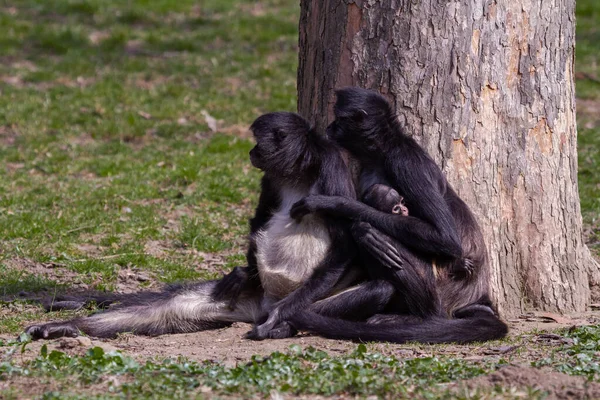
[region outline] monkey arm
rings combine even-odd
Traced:
[[[442,314],[442,308],[437,291],[437,287],[433,270],[430,264],[416,256],[408,249],[404,247],[392,238],[379,231],[366,222],[353,223],[352,232],[354,238],[361,248],[368,253],[362,257],[366,266],[378,270],[375,264],[379,264],[387,269],[375,274],[382,274],[376,278],[387,280],[392,283],[397,293],[396,301],[403,303],[409,310],[409,314],[423,318]],[[393,257],[390,257],[390,248],[392,251]]]
[[[273,214],[274,210],[278,208],[280,204],[278,193],[278,189],[274,187],[270,179],[266,175],[261,178],[261,191],[258,204],[255,211],[255,215],[250,220],[250,234],[252,235],[262,228],[269,221]]]
[[[298,219],[309,213],[321,212],[331,216],[348,218],[354,221],[366,221],[374,227],[391,236],[412,249],[437,257],[456,259],[462,257],[462,248],[456,231],[452,229],[439,229],[435,226],[421,219],[411,216],[404,216],[396,214],[384,213],[356,200],[338,196],[330,196],[314,195],[305,198],[294,204],[290,212],[291,217]]]

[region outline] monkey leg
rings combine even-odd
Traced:
[[[212,292],[213,299],[218,302],[223,301],[228,301],[228,305],[231,310],[235,309],[238,300],[244,291],[259,290],[260,282],[251,278],[249,273],[250,267],[235,267],[230,273],[226,275],[217,282]]]
[[[397,294],[394,307],[397,312],[404,312],[422,318],[439,315],[443,313],[432,266],[415,255],[409,250],[394,239],[374,228],[369,223],[361,222],[353,225],[352,230],[354,238],[361,248],[361,256],[364,262],[369,268],[372,278],[376,277],[387,280],[393,284]]]
[[[261,314],[261,295],[254,292],[242,294],[234,311],[230,309],[227,302],[216,302],[211,294],[217,282],[209,281],[175,288],[159,293],[138,293],[139,302],[131,298],[124,303],[107,311],[68,321],[29,326],[25,331],[35,339],[47,339],[65,336],[77,336],[80,332],[97,337],[114,337],[119,333],[130,332],[140,335],[154,336],[163,334],[192,332],[223,327],[235,322],[254,322]]]
[[[381,312],[386,308],[396,291],[393,285],[387,281],[383,280],[372,280],[349,288],[337,294],[316,302],[310,306],[309,310],[328,317],[335,317],[348,320],[364,320],[376,314]]]
[[[308,312],[319,314],[324,316],[349,320],[364,320],[378,313],[382,312],[386,308],[396,291],[393,285],[386,281],[380,280],[375,281],[369,281],[346,289],[341,292],[311,304],[308,308]],[[282,321],[273,328],[269,330],[265,337],[258,338],[253,330],[246,336],[251,339],[257,339],[261,340],[265,338],[276,339],[280,339],[294,336],[297,332],[296,328],[289,321]]]

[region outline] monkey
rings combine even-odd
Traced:
[[[447,342],[467,342],[502,338],[507,332],[507,326],[499,319],[489,296],[489,266],[487,262],[487,251],[479,225],[467,205],[455,192],[431,157],[410,137],[404,134],[390,105],[384,97],[374,92],[358,88],[346,88],[336,91],[337,99],[334,108],[335,119],[327,129],[328,137],[345,149],[357,160],[362,169],[359,186],[367,188],[379,183],[390,186],[403,197],[410,215],[394,214],[377,209],[353,199],[340,197],[310,196],[296,203],[290,210],[292,217],[299,219],[310,213],[346,218],[354,222],[353,237],[380,265],[396,271],[394,279],[405,283],[405,289],[414,294],[426,290],[437,295],[420,296],[414,309],[421,310],[422,320],[408,323],[386,322],[377,323],[344,321],[308,312],[296,315],[290,322],[296,328],[339,339],[372,340],[399,342],[414,341],[434,343]],[[424,267],[423,262],[436,266],[437,277],[414,283],[414,272]],[[411,273],[404,273],[406,267],[415,264]]]
[[[318,217],[299,224],[288,215],[291,206],[305,196],[318,193],[355,198],[355,189],[349,172],[336,145],[318,133],[299,115],[291,113],[271,113],[259,119],[252,125],[257,144],[250,153],[251,163],[265,172],[257,214],[251,223],[251,249],[256,249],[248,259],[249,263],[246,273],[257,278],[264,292],[263,309],[269,310],[267,319],[252,330],[248,337],[259,340],[269,337],[286,337],[294,332],[285,322],[289,316],[328,296],[336,289],[349,284],[344,278],[350,276],[353,258],[352,241],[345,222],[338,222],[333,217]],[[260,209],[270,213],[263,217],[258,211]]]
[[[217,282],[212,294],[214,301],[228,300],[230,309],[234,309],[238,298],[244,288],[260,289],[260,280],[251,278],[259,277],[257,273],[249,275],[250,267],[235,267],[230,273]],[[63,295],[42,299],[42,303],[46,311],[75,310],[87,307],[106,308],[116,303],[122,302],[128,295],[123,295],[100,293],[89,293],[77,296]],[[385,212],[407,216],[408,210],[398,192],[391,187],[381,184],[374,184],[364,192],[362,201],[366,204]],[[252,260],[250,264],[256,273],[256,263],[254,254],[256,250],[255,242],[251,240],[246,259]],[[251,233],[257,232],[254,222],[257,217],[251,219]],[[138,295],[129,295],[135,299]]]
[[[374,184],[366,190],[362,198],[363,203],[364,203],[383,212],[389,212],[393,214],[398,214],[404,216],[408,216],[408,209],[404,203],[404,199],[397,191],[390,187],[382,184]]]
[[[438,314],[440,310],[439,297],[436,289],[434,268],[423,258],[413,254],[407,249],[398,250],[394,247],[393,252],[374,252],[370,251],[372,247],[387,246],[395,245],[396,247],[401,246],[398,242],[391,244],[391,239],[380,240],[375,234],[379,232],[370,229],[368,224],[358,222],[353,226],[352,230],[357,241],[362,245],[358,248],[368,250],[360,252],[362,260],[371,279],[376,280],[383,280],[390,283],[394,286],[394,293],[385,309],[387,316],[380,315],[369,318],[369,322],[387,320],[398,317],[405,321],[410,317],[422,318]],[[377,183],[364,190],[361,199],[366,205],[383,212],[405,216],[409,214],[408,209],[403,201],[403,197],[393,188],[385,184]]]
[[[348,221],[332,217],[315,215],[298,222],[290,217],[289,210],[294,203],[309,195],[356,197],[353,181],[337,145],[311,128],[307,121],[297,114],[280,112],[261,115],[250,127],[257,142],[249,154],[252,165],[263,171],[259,201],[254,217],[250,221],[250,234],[246,267],[237,267],[224,279],[172,286],[161,292],[146,292],[105,297],[91,296],[85,299],[62,298],[46,308],[72,308],[91,300],[103,305],[113,304],[107,311],[65,321],[34,325],[25,330],[34,339],[49,339],[64,336],[77,336],[80,332],[97,337],[113,337],[122,332],[153,336],[164,334],[189,332],[224,327],[234,322],[256,323],[248,337],[254,339],[289,337],[296,331],[287,321],[292,314],[305,310],[325,315],[349,318],[365,318],[382,308],[392,292],[391,286],[376,282],[362,282],[358,271],[351,265],[356,258]],[[356,283],[360,283],[351,290],[343,291]]]

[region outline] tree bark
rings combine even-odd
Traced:
[[[600,281],[598,267],[583,241],[577,181],[577,142],[573,72],[574,52],[574,0],[517,0],[500,2],[495,0],[301,0],[298,111],[322,130],[331,119],[335,88],[352,85],[375,89],[391,101],[406,132],[417,140],[439,164],[453,186],[476,214],[484,232],[490,257],[492,294],[504,316],[514,316],[531,309],[565,312],[586,311],[591,287]]]

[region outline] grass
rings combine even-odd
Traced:
[[[243,262],[247,223],[257,199],[259,174],[249,166],[247,154],[252,145],[246,128],[259,113],[275,110],[295,110],[297,51],[298,1],[286,0],[203,0],[128,0],[0,0],[0,160],[0,316],[0,334],[15,335],[28,323],[47,318],[38,306],[12,298],[33,293],[55,293],[74,286],[86,290],[133,290],[181,280],[212,278]],[[296,348],[232,367],[186,360],[141,361],[95,348],[83,356],[45,350],[32,360],[16,361],[17,344],[0,342],[0,398],[21,398],[32,382],[42,382],[43,392],[28,394],[48,398],[175,398],[223,396],[266,396],[271,393],[428,398],[541,398],[545,395],[532,390],[518,393],[507,387],[490,387],[479,393],[457,391],[449,382],[489,373],[506,364],[530,359],[527,339],[517,339],[504,345],[520,344],[514,355],[470,361],[452,356],[404,358],[359,348],[350,355],[333,356],[314,349],[301,351]],[[589,107],[579,109],[579,186],[583,216],[591,247],[600,253],[600,79],[600,5],[594,0],[577,0],[577,94]],[[568,343],[557,348],[535,348],[535,367],[548,368],[598,381],[598,327],[564,333]]]
[[[475,363],[442,357],[431,357],[405,360],[367,351],[366,345],[360,345],[353,353],[343,356],[331,357],[327,353],[312,348],[302,351],[298,346],[285,353],[276,352],[267,357],[253,357],[248,363],[233,367],[225,367],[213,362],[196,363],[180,359],[141,363],[119,353],[105,353],[100,347],[92,348],[84,356],[71,356],[59,351],[50,352],[44,347],[37,358],[23,366],[16,366],[6,363],[0,365],[0,377],[26,377],[30,379],[54,379],[54,385],[77,388],[69,393],[86,399],[86,389],[90,386],[108,386],[108,392],[116,398],[140,397],[164,398],[168,399],[193,397],[199,393],[226,394],[243,393],[244,397],[274,393],[301,394],[330,396],[336,394],[414,397],[435,396],[448,392],[442,384],[476,376],[493,370],[503,363]]]
[[[247,138],[246,126],[256,115],[272,109],[294,110],[297,27],[296,6],[291,2],[273,0],[260,3],[216,0],[203,2],[201,8],[195,1],[101,1],[21,1],[0,7],[0,24],[7,27],[0,40],[2,50],[0,112],[0,156],[7,164],[0,171],[0,229],[2,259],[20,257],[40,263],[55,262],[86,278],[91,284],[100,278],[102,288],[115,289],[119,269],[130,267],[146,269],[163,282],[212,277],[218,272],[190,269],[190,262],[202,262],[202,252],[229,252],[224,258],[242,255],[243,239],[258,187],[258,172],[248,167],[247,154],[252,145]],[[159,241],[172,250],[167,258],[144,255],[144,245],[151,241]],[[2,286],[2,296],[34,287]],[[217,119],[218,133],[213,133],[206,122],[211,118]],[[6,274],[15,274],[10,264],[3,263]],[[25,280],[27,271],[18,271]]]
[[[470,361],[442,355],[416,358],[401,358],[367,350],[367,346],[361,344],[351,353],[335,357],[314,348],[302,349],[295,344],[285,353],[276,352],[266,357],[254,356],[249,362],[229,367],[210,361],[199,363],[181,358],[141,362],[117,352],[107,353],[99,347],[91,348],[85,354],[77,356],[58,351],[49,351],[45,345],[35,359],[18,365],[8,362],[0,363],[0,379],[41,380],[43,388],[54,388],[45,394],[46,398],[130,398],[183,399],[199,396],[240,395],[247,398],[278,393],[291,395],[354,396],[372,395],[389,398],[499,398],[545,398],[544,392],[533,390],[520,392],[522,396],[515,396],[516,392],[506,387],[489,387],[479,392],[472,392],[459,385],[448,385],[458,381],[488,374],[513,362],[514,355],[489,357],[478,361]],[[579,327],[561,333],[562,345],[550,352],[548,357],[532,363],[536,367],[548,367],[572,375],[581,375],[592,381],[600,381],[600,369],[596,360],[600,347],[600,327]],[[0,343],[9,358],[28,344]],[[534,348],[530,339],[524,338],[521,344]],[[98,388],[104,388],[103,394],[98,394]]]
[[[583,218],[587,229],[588,243],[590,247],[596,254],[600,256],[600,185],[597,180],[600,175],[600,114],[600,29],[597,24],[600,19],[600,5],[591,0],[582,0],[577,2],[577,35],[576,58],[576,86],[578,101],[578,134],[579,188]]]

